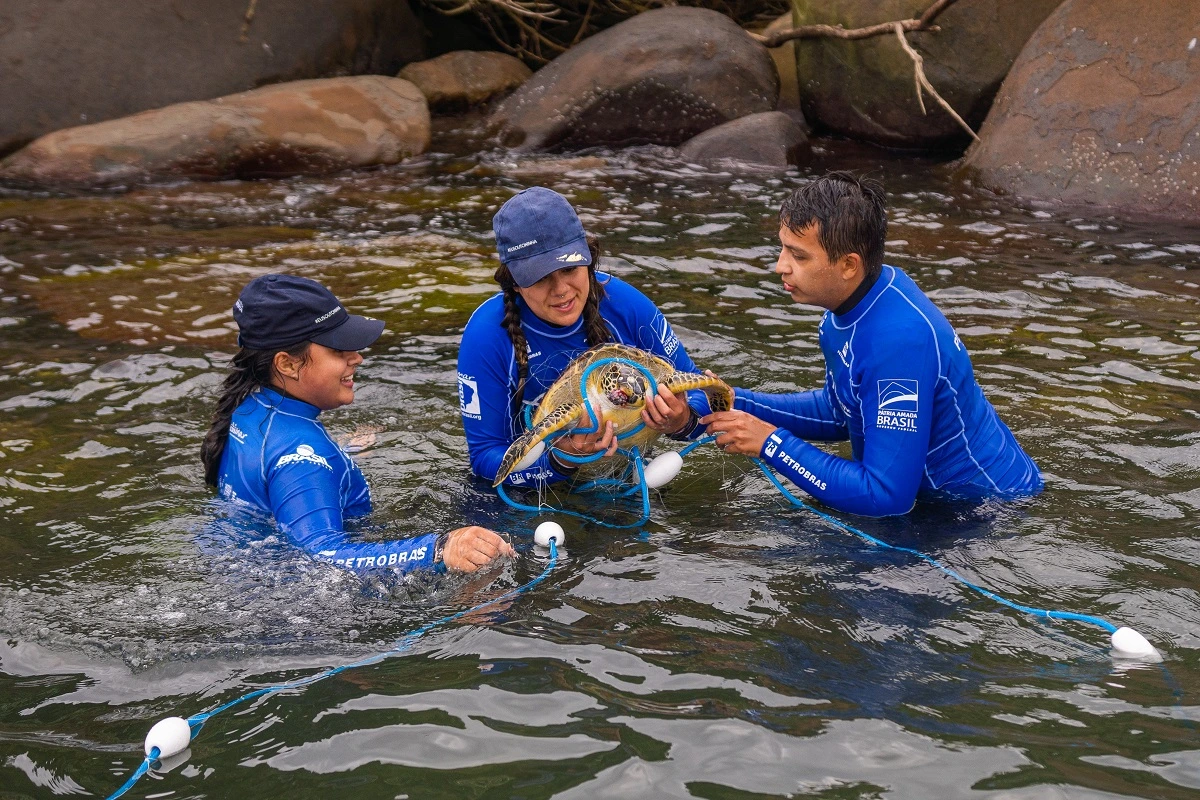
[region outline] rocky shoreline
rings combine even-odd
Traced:
[[[961,0],[937,19],[938,28],[906,34],[913,60],[891,35],[851,41],[836,37],[808,38],[768,50],[757,37],[715,10],[676,6],[647,11],[586,38],[535,72],[514,56],[497,52],[453,51],[429,60],[413,59],[391,76],[367,74],[285,81],[212,99],[198,98],[44,134],[0,161],[0,187],[44,191],[114,190],[162,181],[276,178],[398,163],[431,147],[431,114],[454,115],[486,105],[488,142],[520,152],[570,153],[594,146],[667,145],[686,162],[778,170],[808,163],[811,139],[833,135],[896,149],[964,155],[956,167],[962,179],[1017,198],[1135,216],[1191,222],[1200,210],[1200,58],[1200,6],[1151,0],[1141,5],[1137,30],[1124,25],[1117,0],[1042,0],[1028,4]],[[766,28],[769,35],[798,25],[835,24],[849,28],[922,14],[927,0],[891,0],[885,9],[864,0],[836,0],[819,4],[797,1],[794,12]],[[917,58],[940,95],[980,134],[978,142],[926,96],[923,112],[913,85]],[[343,49],[351,54],[368,36],[371,2],[360,0],[343,16],[361,26]],[[390,59],[414,55],[412,49],[363,61],[368,74]],[[0,58],[12,36],[0,25]]]

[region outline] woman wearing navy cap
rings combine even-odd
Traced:
[[[217,487],[223,498],[269,512],[289,539],[315,557],[357,570],[427,568],[443,562],[448,568],[471,572],[500,555],[513,555],[512,547],[494,532],[476,526],[389,542],[350,542],[343,521],[372,511],[369,487],[354,461],[333,441],[317,418],[320,412],[352,403],[354,396],[354,372],[363,359],[358,351],[371,345],[383,331],[384,322],[349,314],[331,292],[316,281],[292,275],[272,274],[255,278],[243,290],[232,312],[239,328],[239,352],[235,355],[201,453],[207,484]]]
[[[567,198],[549,189],[534,186],[510,198],[492,218],[500,264],[494,275],[502,290],[475,310],[464,331],[458,359],[460,408],[473,472],[492,482],[509,445],[523,432],[521,403],[536,400],[559,377],[570,361],[588,348],[607,342],[623,343],[655,353],[671,362],[679,371],[698,372],[657,306],[638,290],[618,278],[596,271],[599,254],[596,238],[585,235],[582,224]],[[576,456],[615,452],[617,442],[611,422],[597,433],[563,436],[527,469],[515,470],[505,479],[511,486],[560,481],[569,478],[574,469],[556,456],[556,449]],[[660,385],[658,393],[642,412],[645,424],[677,439],[700,434],[696,419],[710,412],[703,393],[677,397]]]

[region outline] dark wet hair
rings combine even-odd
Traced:
[[[881,272],[887,228],[885,193],[880,182],[843,171],[835,171],[797,189],[784,201],[780,213],[780,223],[797,234],[816,223],[818,241],[832,261],[851,253],[856,253],[863,259],[867,280],[873,280]]]
[[[261,387],[270,386],[277,376],[273,358],[279,350],[265,350],[241,348],[230,362],[230,371],[223,382],[221,393],[210,427],[201,445],[201,456],[206,484],[216,487],[218,483],[220,462],[227,442],[232,415],[237,408],[252,392]],[[307,364],[310,342],[304,342],[282,351]]]
[[[514,396],[514,413],[519,410],[524,398],[524,391],[528,375],[528,349],[521,324],[517,285],[507,266],[501,264],[494,273],[494,278],[503,290],[505,314],[501,323],[514,347],[514,355],[518,365],[518,381]],[[587,243],[591,257],[591,264],[587,266],[589,278],[589,293],[583,309],[583,321],[587,344],[592,347],[612,340],[612,336],[599,311],[599,303],[605,296],[605,290],[595,274],[600,256],[599,239],[589,234]]]

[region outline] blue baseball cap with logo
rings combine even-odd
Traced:
[[[591,264],[592,260],[583,226],[569,201],[557,192],[543,187],[530,187],[506,201],[492,219],[501,264],[506,265],[519,287],[528,287],[555,270]]]
[[[281,350],[308,341],[337,350],[354,351],[368,347],[378,339],[384,328],[384,322],[348,313],[329,290],[314,280],[288,274],[269,274],[255,278],[245,286],[234,306],[233,315],[239,327],[238,343],[241,347],[260,350]]]

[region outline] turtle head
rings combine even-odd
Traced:
[[[645,400],[647,386],[644,377],[638,369],[630,365],[617,362],[611,365],[604,376],[604,392],[609,401],[615,406],[623,407]]]

